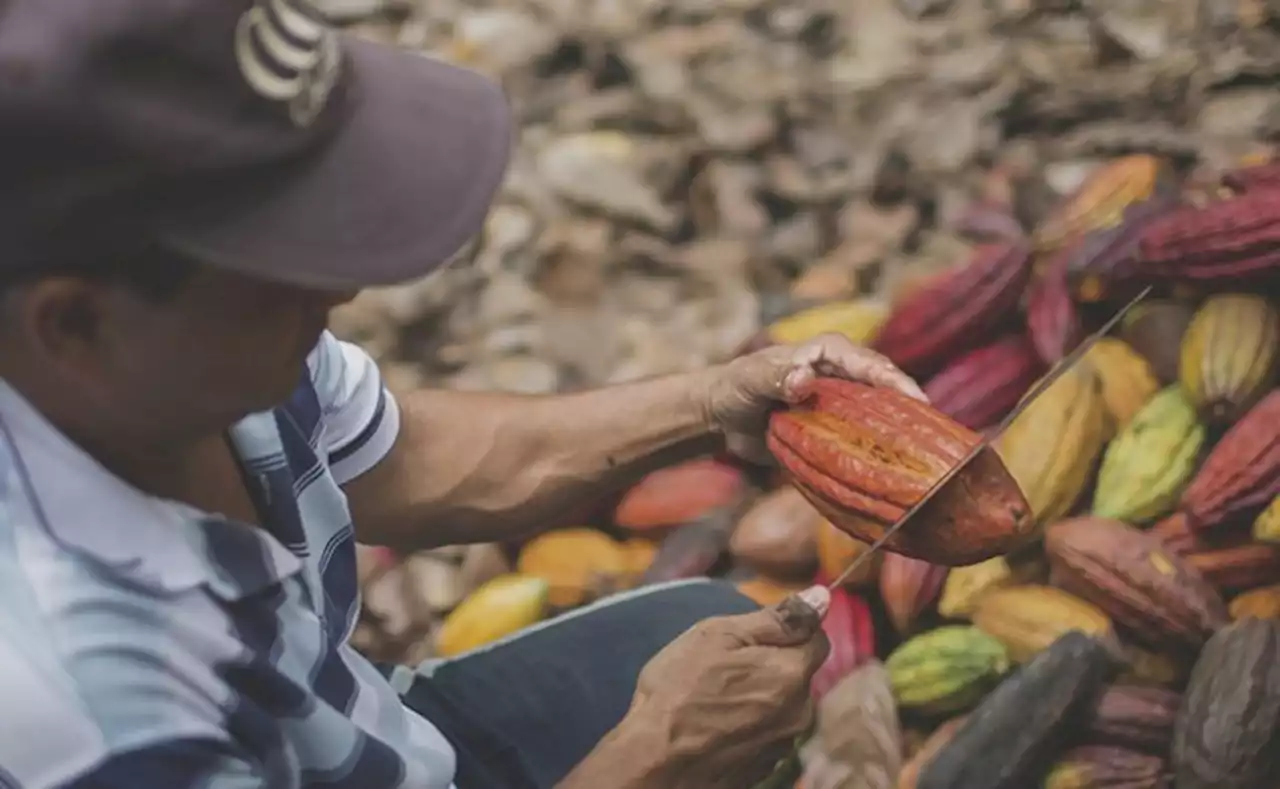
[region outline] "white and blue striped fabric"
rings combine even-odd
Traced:
[[[341,486],[385,457],[399,430],[399,413],[372,360],[358,348],[326,334],[308,360],[308,373],[287,404],[244,419],[231,430],[232,440],[264,503],[269,530],[251,527],[143,494],[114,476],[57,431],[11,387],[0,380],[0,783],[2,789],[279,789],[329,787],[336,789],[451,789],[455,764],[454,752],[435,727],[407,709],[382,675],[347,643],[359,610],[352,524]]]

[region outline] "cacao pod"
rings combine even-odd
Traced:
[[[1160,687],[1182,687],[1191,668],[1184,651],[1154,651],[1128,641],[1122,642],[1123,666],[1119,681],[1129,684]]]
[[[762,574],[781,579],[811,578],[818,565],[817,533],[823,519],[801,493],[791,486],[785,486],[764,496],[749,509],[737,525],[730,540],[730,553],[742,564]]]
[[[1241,193],[1263,189],[1272,190],[1280,186],[1280,165],[1271,160],[1253,163],[1247,163],[1240,167],[1222,174],[1222,185],[1235,192]]]
[[[1137,523],[1149,522],[1173,510],[1195,471],[1205,439],[1205,429],[1181,388],[1175,385],[1165,388],[1148,403],[1106,448],[1095,487],[1092,512],[1095,516]]]
[[[1178,513],[1174,517],[1185,518],[1193,530],[1218,526],[1232,518],[1266,506],[1280,491],[1280,390],[1273,390],[1231,427],[1214,447],[1182,495]]]
[[[941,369],[944,364],[964,351],[982,344],[1015,310],[1030,275],[1030,246],[1022,239],[977,247],[969,263],[943,273],[907,293],[895,306],[870,346],[885,355],[908,374],[924,379]]]
[[[1170,549],[1178,553],[1212,585],[1220,589],[1246,589],[1269,583],[1280,575],[1280,545],[1254,542],[1248,530],[1240,525],[1230,525],[1209,531],[1193,531],[1185,519],[1177,517],[1163,519],[1150,531],[1161,538]]]
[[[1196,283],[1233,282],[1244,276],[1270,274],[1280,263],[1277,243],[1280,239],[1280,191],[1262,190],[1199,206],[1192,205],[1178,208],[1155,220],[1144,229],[1139,244],[1138,268],[1141,276],[1150,280]]]
[[[879,587],[882,599],[892,624],[899,633],[908,633],[918,616],[927,610],[937,598],[948,574],[948,568],[905,556],[891,553],[884,555],[879,577]]]
[[[1085,741],[1092,744],[1118,746],[1162,757],[1167,756],[1172,738],[1175,720],[1181,703],[1181,695],[1166,688],[1127,684],[1112,684],[1100,697],[1093,708],[1087,726]]]
[[[813,306],[774,322],[764,330],[769,344],[800,344],[827,333],[841,334],[857,345],[865,345],[872,339],[889,314],[888,304],[870,299],[857,299]]]
[[[1141,282],[1135,268],[1141,236],[1147,226],[1174,209],[1182,202],[1176,188],[1163,190],[1140,203],[1129,205],[1120,223],[1110,227],[1097,228],[1085,233],[1079,244],[1073,246],[1068,259],[1068,278],[1076,298],[1083,303],[1095,303],[1126,295]]]
[[[1082,341],[1086,332],[1069,287],[1067,267],[1071,254],[1081,241],[1077,240],[1055,253],[1049,260],[1044,270],[1032,282],[1027,293],[1026,308],[1027,332],[1038,355],[1046,364],[1052,364],[1062,359]]]
[[[995,557],[973,565],[951,568],[944,584],[938,606],[939,614],[950,619],[963,619],[970,618],[983,597],[994,590],[1008,586],[1016,582],[1012,569],[1005,557]]]
[[[979,430],[999,422],[1017,403],[1043,371],[1043,366],[1029,340],[1023,335],[1007,335],[987,345],[963,354],[925,384],[924,391],[935,408],[968,428]]]
[[[1225,293],[1210,296],[1196,313],[1183,338],[1180,359],[1180,381],[1190,400],[1209,423],[1225,425],[1235,421],[1274,386],[1280,357],[1280,312],[1260,295]]]
[[[1111,337],[1102,337],[1086,353],[1084,358],[1093,366],[1101,379],[1103,397],[1115,428],[1121,431],[1143,407],[1153,398],[1161,387],[1149,362],[1123,340]]]
[[[1225,605],[1219,595],[1192,566],[1170,550],[1158,536],[1145,533],[1118,521],[1089,517],[1063,520],[1046,529],[1045,546],[1056,585],[1096,605],[1143,642],[1156,647],[1179,644],[1198,649],[1217,628],[1228,621]]]
[[[1102,396],[1101,381],[1091,365],[1081,361],[1069,369],[1023,411],[1011,424],[997,443],[997,452],[1029,501],[1036,524],[1045,524],[1068,513],[1081,495],[1089,481],[1111,430],[1110,422]]]
[[[1271,585],[1250,590],[1241,594],[1230,602],[1229,611],[1233,620],[1240,620],[1246,618],[1271,619],[1280,619],[1280,585]]]
[[[946,626],[917,635],[906,641],[891,653],[886,662],[895,696],[901,709],[927,714],[945,714],[959,712],[971,707],[998,683],[1010,666],[1006,649],[999,641],[975,627],[967,626]]]
[[[714,509],[731,504],[742,492],[746,484],[743,474],[739,469],[711,458],[701,458],[654,471],[644,477],[623,496],[615,511],[614,519],[618,526],[631,530],[642,531],[680,526],[698,519]]]
[[[755,577],[739,581],[735,585],[738,591],[763,607],[769,607],[779,604],[788,597],[807,588],[810,584],[780,581],[764,577]]]
[[[886,669],[880,662],[872,660],[845,677],[819,701],[817,711],[818,724],[816,740],[819,750],[832,762],[856,768],[857,781],[845,785],[859,789],[891,789],[895,787],[902,764],[902,737],[896,708]]]
[[[1165,773],[1165,761],[1161,757],[1108,745],[1087,745],[1071,749],[1055,765],[1044,781],[1043,789],[1163,789],[1168,785]]]
[[[735,500],[705,513],[695,521],[669,533],[662,540],[648,566],[639,580],[640,586],[708,575],[727,553],[730,539],[737,522],[753,501],[751,489],[744,489]]]
[[[917,789],[920,772],[929,762],[954,736],[967,719],[967,715],[961,715],[948,720],[935,729],[904,765],[899,775],[897,789]]]
[[[495,578],[474,591],[447,616],[436,633],[435,646],[439,657],[453,657],[493,642],[534,624],[546,615],[548,601],[549,585],[541,578],[513,573]]]
[[[1059,589],[1037,585],[1025,585],[996,590],[985,595],[979,603],[973,617],[973,624],[998,639],[1006,648],[1011,659],[1017,663],[1026,663],[1046,649],[1066,632],[1079,631],[1101,640],[1111,641],[1115,638],[1110,618],[1095,606]]]
[[[631,585],[639,576],[632,573],[632,564],[623,545],[594,529],[579,528],[552,531],[533,538],[521,549],[516,568],[519,573],[544,580],[548,586],[548,603],[556,607],[572,607]]]
[[[854,560],[868,549],[869,545],[846,534],[824,519],[818,526],[817,540],[820,574],[828,583],[838,577]],[[843,586],[850,588],[858,588],[869,585],[878,579],[879,569],[886,554],[878,552],[865,561],[844,581]]]
[[[876,655],[876,646],[872,614],[865,600],[842,588],[831,589],[831,600],[822,626],[830,646],[827,658],[815,673],[811,681],[811,690],[814,697],[819,699],[847,675]]]
[[[1280,786],[1280,621],[1249,618],[1231,624],[1216,633],[1205,646],[1192,671],[1176,723],[1172,751],[1172,760],[1178,789],[1252,789]]]
[[[1171,178],[1166,164],[1156,157],[1144,154],[1136,154],[1119,158],[1101,165],[1088,175],[1076,190],[1047,215],[1034,232],[1035,248],[1041,252],[1058,248],[1071,238],[1095,229],[1113,227],[1119,224],[1130,206],[1148,200],[1161,189],[1167,189]]]
[[[980,437],[924,403],[887,387],[874,387],[846,380],[819,378],[806,402],[772,413],[767,436],[769,448],[803,494],[832,524],[862,541],[874,541],[980,441]],[[1026,538],[1032,528],[1027,501],[995,452],[983,452],[934,496],[918,515],[890,538],[885,549],[946,566],[968,564],[1006,552]]]
[[[1255,539],[1261,542],[1276,544],[1280,544],[1280,496],[1276,496],[1262,513],[1254,520],[1252,532]]]
[[[952,738],[923,769],[918,785],[919,789],[1022,789],[1038,785],[1073,730],[1078,730],[1116,667],[1107,647],[1077,631],[1071,631],[998,686],[982,701]]]
[[[1169,385],[1178,382],[1182,340],[1195,312],[1194,308],[1185,303],[1168,300],[1151,299],[1138,304],[1122,319],[1119,336],[1147,360],[1161,385]]]

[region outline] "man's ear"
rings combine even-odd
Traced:
[[[103,327],[107,312],[107,294],[102,286],[80,278],[63,276],[46,278],[25,285],[9,296],[11,329],[23,337],[25,341],[45,362],[70,371],[74,369],[87,370],[86,365],[92,366],[95,352],[102,340]]]

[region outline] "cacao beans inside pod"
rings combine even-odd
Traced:
[[[970,429],[979,430],[998,423],[1017,403],[1045,369],[1030,341],[1021,334],[1005,336],[989,344],[962,355],[926,383],[923,389],[934,407]]]
[[[730,551],[739,562],[762,574],[786,580],[812,576],[818,565],[817,534],[823,518],[795,487],[785,486],[764,496],[752,506],[738,523],[730,540]]]
[[[1250,590],[1241,594],[1230,602],[1229,611],[1233,620],[1238,620],[1246,618],[1271,619],[1280,619],[1280,585],[1271,585]]]
[[[1119,336],[1147,360],[1162,386],[1178,383],[1182,340],[1195,312],[1193,307],[1185,303],[1169,300],[1146,300],[1135,306],[1122,321]]]
[[[1158,158],[1145,154],[1135,154],[1118,158],[1096,167],[1073,193],[1061,201],[1038,225],[1033,236],[1036,249],[1042,252],[1059,248],[1069,239],[1096,229],[1113,227],[1119,224],[1130,206],[1147,200],[1158,192],[1173,188],[1173,179],[1167,165]]]
[[[1214,631],[1228,621],[1226,607],[1216,590],[1192,567],[1167,547],[1159,537],[1142,532],[1122,522],[1098,518],[1085,517],[1059,521],[1046,530],[1045,545],[1056,585],[1096,605],[1143,642],[1155,648],[1179,645],[1197,650]]]
[[[902,737],[896,708],[886,669],[879,661],[871,660],[844,678],[819,701],[817,712],[818,723],[816,741],[823,755],[833,762],[856,768],[862,786],[892,788],[896,784],[902,764]]]
[[[1122,430],[1143,407],[1154,397],[1161,387],[1149,362],[1124,341],[1111,337],[1104,337],[1099,339],[1086,353],[1085,358],[1098,373],[1101,380],[1103,397],[1116,430]]]
[[[1241,278],[1266,276],[1275,273],[1280,264],[1280,191],[1262,190],[1198,206],[1182,206],[1160,217],[1144,228],[1139,244],[1137,267],[1138,275],[1151,281],[1180,282],[1191,284],[1238,283]]]
[[[909,633],[918,616],[927,610],[937,598],[948,573],[948,568],[897,554],[885,554],[878,579],[881,597],[894,628],[901,634]]]
[[[1167,786],[1165,778],[1165,760],[1158,756],[1109,745],[1090,745],[1072,748],[1058,761],[1045,779],[1043,789],[1161,789]]]
[[[1253,536],[1257,541],[1275,544],[1280,543],[1280,496],[1276,496],[1263,512],[1258,515],[1253,524]]]
[[[1080,242],[1076,241],[1051,257],[1045,268],[1032,282],[1027,293],[1026,306],[1027,332],[1038,355],[1047,365],[1058,362],[1082,341],[1086,332],[1068,285],[1067,267],[1070,254]]]
[[[916,635],[899,646],[886,661],[894,694],[901,709],[928,715],[948,714],[964,711],[979,701],[1003,676],[1010,666],[1006,649],[1000,642],[977,628],[968,626],[945,626]]]
[[[821,698],[842,679],[877,654],[872,614],[865,600],[842,588],[832,589],[828,612],[823,621],[823,629],[830,646],[828,656],[811,680],[811,691],[815,698]]]
[[[806,402],[772,414],[767,437],[769,448],[803,494],[829,521],[848,534],[869,543],[875,540],[981,440],[977,434],[921,402],[886,387],[874,387],[850,381],[819,378]],[[915,518],[892,536],[885,549],[944,566],[969,564],[1010,551],[1030,534],[1033,526],[1026,498],[995,452],[984,452],[948,483]]]
[[[1042,525],[1068,514],[1086,488],[1111,430],[1109,418],[1102,396],[1101,380],[1090,364],[1082,361],[1069,369],[1023,411],[1000,438],[997,444],[997,451],[1030,503],[1035,522]]]
[[[1280,785],[1280,622],[1249,618],[1230,624],[1210,638],[1193,669],[1176,723],[1172,759],[1178,789],[1255,789]]]
[[[1118,746],[1167,758],[1172,738],[1175,720],[1181,703],[1181,694],[1166,688],[1127,684],[1112,684],[1100,697],[1091,712],[1084,740],[1090,744]]]
[[[969,262],[928,281],[902,296],[870,345],[910,375],[924,379],[935,373],[956,356],[987,341],[1015,311],[1030,275],[1030,245],[1021,239],[979,246]]]
[[[1166,387],[1148,403],[1106,448],[1096,484],[1092,509],[1093,515],[1134,523],[1149,522],[1173,510],[1195,471],[1207,432],[1179,386]]]
[[[1178,515],[1185,518],[1193,530],[1214,527],[1229,521],[1233,516],[1251,514],[1264,507],[1280,492],[1280,390],[1272,390],[1218,441],[1183,493]]]
[[[1222,425],[1234,422],[1274,386],[1280,358],[1280,312],[1265,298],[1259,295],[1226,293],[1210,296],[1197,311],[1183,338],[1179,371],[1181,384],[1191,402],[1209,423]]]
[[[1025,663],[1046,649],[1061,636],[1074,630],[1108,642],[1115,640],[1112,624],[1107,615],[1095,606],[1060,589],[1037,585],[1023,585],[992,591],[979,602],[973,618],[975,625],[1004,644],[1013,662]]]
[[[730,504],[740,495],[746,484],[742,471],[712,458],[702,458],[655,471],[647,475],[624,495],[615,512],[614,521],[625,529],[640,531],[669,528],[693,522],[715,508]]]
[[[1024,789],[1038,785],[1072,732],[1080,728],[1102,689],[1116,668],[1108,647],[1075,630],[1067,634],[995,688],[969,716],[956,734],[922,770],[918,789]]]
[[[904,765],[900,773],[897,789],[916,789],[920,772],[939,751],[953,738],[955,734],[967,719],[967,715],[962,715],[946,721],[933,731],[920,747]]]

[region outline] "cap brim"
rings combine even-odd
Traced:
[[[481,229],[506,170],[513,142],[512,113],[500,87],[483,76],[427,57],[344,36],[351,82],[348,115],[320,151],[235,191],[233,197],[163,221],[160,241],[205,263],[266,279],[312,287],[342,289],[395,284],[426,275],[445,263]]]

